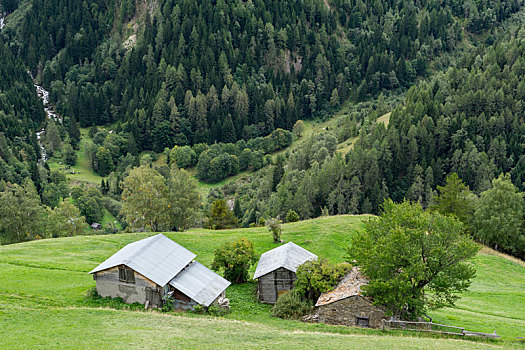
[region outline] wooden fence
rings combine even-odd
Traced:
[[[465,330],[463,327],[458,327],[446,325],[430,322],[408,321],[394,320],[382,320],[382,324],[381,328],[384,330],[389,329],[395,329],[402,330],[423,332],[427,332],[450,335],[465,336],[470,336],[490,338],[499,338],[500,336],[496,334],[496,330],[494,333],[489,333],[473,332]]]

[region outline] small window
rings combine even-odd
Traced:
[[[356,317],[356,326],[363,327],[369,327],[369,317]]]
[[[127,267],[122,267],[124,266],[120,267],[119,268],[119,281],[121,282],[132,283],[134,284],[135,282],[134,271],[131,269]]]

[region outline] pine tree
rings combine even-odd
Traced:
[[[233,123],[231,115],[228,115],[223,125],[222,130],[221,141],[225,143],[235,143],[237,139],[236,136],[235,128]]]

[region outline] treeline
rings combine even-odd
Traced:
[[[438,53],[454,49],[464,33],[460,23],[464,18],[475,31],[492,26],[518,10],[521,5],[518,1],[473,2],[469,1],[423,2],[416,4],[402,0],[381,1],[328,1],[329,6],[319,0],[255,1],[246,2],[170,0],[144,10],[129,1],[94,1],[88,6],[79,1],[35,0],[16,32],[8,33],[20,55],[51,93],[50,98],[61,114],[86,126],[120,121],[124,131],[131,134],[136,149],[161,151],[168,147],[218,142],[229,143],[267,135],[277,128],[290,130],[297,119],[325,115],[349,98],[360,100],[384,90],[410,86],[418,76],[426,74],[428,61]],[[127,40],[125,46],[119,45],[134,32],[126,28],[129,20],[134,17],[144,22],[136,40]],[[109,40],[110,32],[123,37]]]
[[[463,60],[464,67],[451,68],[445,73],[438,75],[429,83],[424,82],[409,90],[404,104],[394,109],[387,128],[383,123],[370,123],[381,113],[372,113],[368,122],[362,122],[360,135],[353,148],[345,157],[336,152],[337,138],[331,131],[312,137],[310,141],[290,154],[287,160],[276,164],[254,177],[251,182],[230,185],[224,188],[224,195],[239,198],[242,207],[243,223],[247,225],[261,217],[285,217],[290,210],[294,210],[304,219],[327,213],[332,214],[376,213],[386,197],[400,202],[404,198],[419,202],[425,207],[431,207],[436,187],[444,184],[447,174],[456,173],[477,196],[492,187],[492,180],[502,173],[510,173],[516,186],[523,191],[525,169],[523,103],[525,85],[520,78],[525,68],[525,51],[524,30],[520,29],[500,42],[488,48],[485,54],[473,54]]]
[[[234,143],[220,143],[209,146],[203,143],[194,145],[193,147],[187,146],[180,147],[176,145],[168,154],[169,158],[167,163],[174,164],[181,168],[186,168],[197,165],[197,178],[203,181],[210,182],[217,182],[226,178],[234,175],[249,168],[253,171],[258,170],[268,164],[269,160],[265,158],[265,155],[284,148],[290,145],[293,141],[293,137],[290,131],[280,129],[276,129],[269,135],[265,137],[257,137],[246,141],[242,139]]]
[[[207,182],[216,182],[245,170],[258,170],[269,162],[265,156],[271,153],[289,146],[293,140],[292,132],[276,128],[269,136],[253,138],[246,141],[242,139],[234,143],[221,143],[210,145],[203,143],[196,144],[192,146],[175,146],[171,149],[167,148],[163,151],[167,157],[167,165],[175,164],[180,168],[189,168],[197,165],[197,178]],[[114,173],[112,177],[119,176],[124,173],[129,166],[139,164],[138,150],[134,147],[132,135],[118,129],[109,131],[103,128],[91,127],[88,134],[90,138],[86,140],[84,150],[86,158],[90,161],[92,169],[98,174],[104,177]],[[62,152],[62,156],[66,164],[75,165],[75,158],[69,163],[68,155],[75,157],[75,152],[71,153],[72,146],[66,142]],[[56,128],[56,124],[48,123],[52,128]],[[66,137],[66,141],[73,143],[71,138]],[[64,133],[66,128],[59,128]],[[46,141],[51,138],[47,134]]]

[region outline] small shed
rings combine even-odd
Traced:
[[[94,223],[91,224],[91,228],[94,230],[100,230],[102,227],[103,226],[99,223],[94,222]]]
[[[191,309],[197,304],[207,307],[220,297],[224,297],[225,290],[231,283],[194,260],[196,255],[162,234],[158,234],[127,245],[113,255],[90,272],[95,280],[97,293],[103,297],[121,297],[125,303],[139,303],[154,307],[161,307],[168,298],[174,301],[174,307],[180,309]]]
[[[374,306],[371,300],[363,296],[361,288],[368,283],[367,278],[363,275],[358,267],[354,267],[340,282],[333,290],[322,294],[317,301],[315,314],[316,313],[318,317],[318,322],[337,325],[368,327],[377,328],[381,325],[381,321],[385,316],[385,311],[380,307]]]
[[[260,302],[273,304],[282,293],[293,288],[294,283],[297,278],[296,273],[298,267],[305,262],[309,260],[316,260],[317,256],[305,249],[291,242],[283,245],[262,254],[258,262],[253,279],[258,279],[258,285],[257,292]]]

